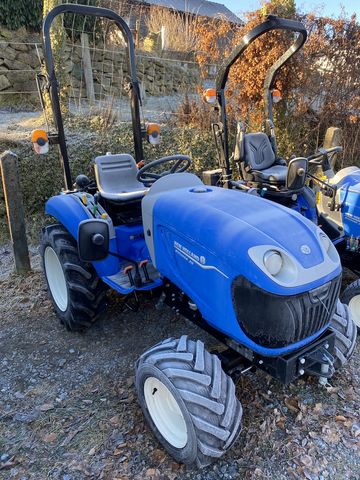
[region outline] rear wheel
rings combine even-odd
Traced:
[[[336,310],[331,322],[330,327],[336,334],[335,345],[335,351],[334,355],[335,357],[334,368],[337,370],[346,364],[352,355],[356,344],[357,331],[355,323],[352,319],[350,311],[347,305],[344,305],[338,300]]]
[[[185,335],[178,339],[169,339],[145,352],[138,361],[136,372],[136,385],[139,401],[146,419],[155,435],[169,453],[176,461],[201,467],[208,465],[215,459],[223,456],[235,441],[241,430],[242,407],[235,395],[235,386],[232,380],[222,369],[220,359],[206,351],[202,342],[189,340]]]
[[[44,228],[42,234],[42,242],[40,248],[43,268],[51,299],[57,315],[68,330],[75,331],[83,331],[92,325],[106,308],[106,287],[97,275],[91,264],[87,264],[79,259],[75,241],[68,231],[60,224],[56,224]]]
[[[360,330],[360,279],[358,279],[346,287],[341,297],[342,302],[348,305],[352,316],[355,323],[358,329]]]

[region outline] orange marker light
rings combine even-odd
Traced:
[[[208,89],[206,89],[203,93],[203,98],[205,102],[211,105],[214,105],[216,102],[216,90],[212,88]]]
[[[273,90],[272,91],[272,98],[274,103],[277,103],[281,101],[282,99],[282,95],[280,91],[281,90],[275,89]]]
[[[160,134],[161,128],[160,130],[160,125],[156,123],[148,123],[147,126],[146,130],[147,140],[150,144],[154,145],[158,145],[160,142]]]
[[[31,141],[33,145],[34,151],[38,154],[47,154],[49,150],[49,141],[47,133],[43,130],[33,130],[31,134]]]

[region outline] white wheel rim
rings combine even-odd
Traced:
[[[352,316],[353,319],[356,325],[360,328],[360,294],[353,297],[352,297],[349,303],[349,308],[351,312]]]
[[[167,387],[159,380],[153,376],[146,379],[144,386],[144,394],[147,407],[152,419],[162,436],[175,448],[184,448],[187,443],[187,430],[185,420],[180,408],[174,397]]]
[[[68,292],[64,272],[59,259],[56,253],[51,246],[47,246],[45,250],[44,257],[44,261],[45,271],[49,287],[53,298],[57,306],[62,312],[66,311],[68,304]]]

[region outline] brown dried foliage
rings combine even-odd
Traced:
[[[199,52],[197,58],[204,77],[207,72],[205,66],[209,61],[221,63],[222,59],[227,57],[232,47],[238,45],[242,37],[255,26],[264,20],[264,14],[272,13],[290,18],[297,18],[304,22],[309,33],[309,37],[305,46],[279,73],[276,80],[276,87],[280,89],[284,100],[275,107],[275,118],[281,153],[285,155],[310,153],[321,144],[326,130],[330,126],[342,127],[343,132],[344,164],[357,164],[360,160],[359,118],[360,114],[360,28],[355,15],[348,19],[344,14],[339,19],[325,18],[318,18],[311,14],[301,16],[296,13],[293,0],[282,1],[274,0],[265,3],[261,9],[248,15],[246,25],[240,28],[235,28],[224,22],[216,30],[208,28],[205,22],[198,26],[199,34]],[[263,82],[268,69],[292,43],[292,36],[283,32],[272,32],[259,38],[248,48],[243,56],[231,69],[226,93],[230,120],[242,120],[251,129],[260,129],[263,121]],[[221,43],[221,38],[231,39],[231,46],[225,42]]]

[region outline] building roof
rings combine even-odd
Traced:
[[[224,18],[233,23],[241,24],[241,20],[223,4],[205,0],[146,0],[142,3],[146,3],[151,5],[160,6],[178,11],[199,15],[212,18]]]

